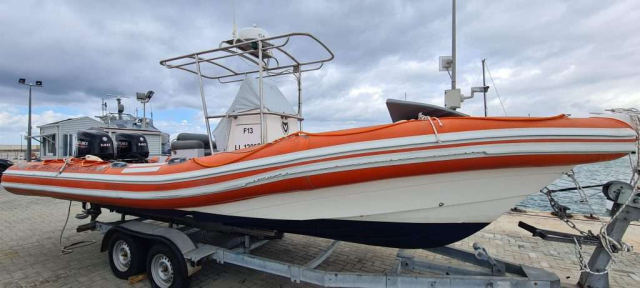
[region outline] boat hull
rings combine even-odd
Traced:
[[[535,193],[563,175],[574,166],[559,166],[480,170],[396,178],[344,185],[311,190],[270,195],[215,205],[187,208],[181,210],[246,218],[305,221],[314,219],[406,223],[489,223],[520,202],[528,195]]]
[[[224,204],[186,209],[170,212],[177,215],[191,215],[196,221],[220,223],[233,226],[267,229],[371,245],[411,249],[439,247],[459,241],[477,232],[520,202],[528,195],[536,192],[570,170],[572,166],[542,167],[481,170],[399,178],[346,185],[310,191],[301,191],[260,197]]]
[[[205,213],[196,211],[172,210],[155,210],[135,209],[124,207],[106,207],[116,211],[130,215],[143,217],[153,215],[163,219],[168,219],[187,216],[191,219],[201,223],[213,223],[236,227],[262,229],[324,238],[376,246],[410,249],[431,248],[444,246],[462,240],[486,227],[489,223],[476,222],[470,223],[412,223],[369,221],[320,219],[310,220],[287,220],[252,218]]]
[[[634,151],[637,135],[627,122],[604,118],[573,119],[562,115],[548,118],[484,118],[462,117],[399,122],[393,124],[315,134],[300,133],[257,147],[205,157],[167,163],[116,165],[77,159],[18,164],[7,170],[2,179],[2,185],[7,191],[18,194],[53,197],[127,209],[190,214],[204,222],[230,222],[225,224],[276,230],[384,246],[424,248],[447,244],[466,237],[494,220],[529,194],[536,192],[556,179],[576,165],[613,160]]]

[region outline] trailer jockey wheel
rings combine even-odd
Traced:
[[[158,243],[153,246],[149,251],[146,262],[147,272],[147,276],[149,279],[152,287],[163,288],[168,288],[189,287],[191,278],[188,273],[184,258],[176,253],[166,245]]]
[[[139,243],[132,237],[126,234],[117,232],[111,237],[109,244],[109,261],[112,272],[118,278],[123,279],[127,279],[131,276],[138,274],[144,271],[144,256],[142,252],[139,248]]]

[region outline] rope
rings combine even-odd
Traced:
[[[69,218],[71,210],[71,205],[72,201],[69,201],[68,211],[66,219],[60,234],[59,241],[59,245],[61,253],[61,255],[64,255],[69,254],[73,252],[73,249],[79,248],[91,245],[95,243],[97,242],[94,240],[90,240],[80,241],[73,243],[69,245],[63,246],[62,241],[63,235],[65,230],[68,223]]]
[[[497,87],[493,79],[489,69],[488,65],[485,60],[485,65],[487,69],[487,71],[489,75],[494,88],[496,91],[497,96],[501,105],[503,111],[505,115],[506,117],[507,115],[507,113],[504,107],[503,103],[499,94],[498,88]]]
[[[428,120],[431,125],[432,128],[437,142],[440,143],[442,143],[439,137],[439,135],[435,126],[431,118],[433,117],[423,115],[421,111],[418,116],[418,119],[421,120]],[[441,127],[442,127],[442,124],[439,119],[436,118],[438,121]]]
[[[56,176],[56,177],[60,175],[63,172],[67,165],[71,163],[71,159],[74,157],[63,158],[64,163],[61,167]]]

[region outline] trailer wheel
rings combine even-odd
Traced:
[[[109,244],[109,261],[112,272],[117,278],[124,279],[128,279],[129,277],[143,272],[144,266],[142,251],[139,248],[139,244],[132,236],[117,232],[111,238]]]
[[[169,248],[166,245],[158,243],[150,249],[147,258],[147,275],[150,281],[152,287],[167,288],[189,287],[191,278],[187,273],[187,268],[184,259]]]

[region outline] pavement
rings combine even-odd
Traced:
[[[7,192],[0,188],[0,287],[149,287],[148,279],[132,285],[112,275],[108,262],[108,254],[99,252],[101,233],[91,231],[76,233],[75,228],[88,220],[77,220],[72,216],[81,211],[80,204],[74,202],[71,207],[71,216],[62,238],[63,245],[81,241],[96,241],[95,244],[75,249],[69,254],[61,255],[59,243],[60,234],[70,202],[49,198],[18,196]],[[517,227],[517,221],[524,221],[542,228],[570,231],[562,222],[545,213],[507,213],[497,221],[472,236],[452,245],[459,248],[470,249],[473,242],[479,242],[495,257],[548,270],[557,274],[563,282],[563,286],[570,287],[578,281],[578,264],[573,245],[543,241],[532,237],[525,231]],[[315,287],[309,284],[295,284],[288,279],[228,264],[207,263],[192,279],[192,287]],[[341,243],[332,255],[317,268],[324,270],[350,272],[390,273],[398,249],[385,248],[349,243]],[[255,255],[298,264],[303,264],[312,259],[330,244],[332,240],[288,234],[282,239],[273,241],[253,251]],[[611,287],[640,287],[640,254],[634,252],[621,256],[610,274]],[[422,250],[408,250],[415,257],[446,263],[456,262]],[[640,226],[636,223],[629,228],[626,237],[627,242],[640,248]],[[576,224],[583,229],[597,229],[598,222],[581,217],[576,217]],[[99,219],[106,222],[118,220],[120,216],[112,213],[103,213]]]

